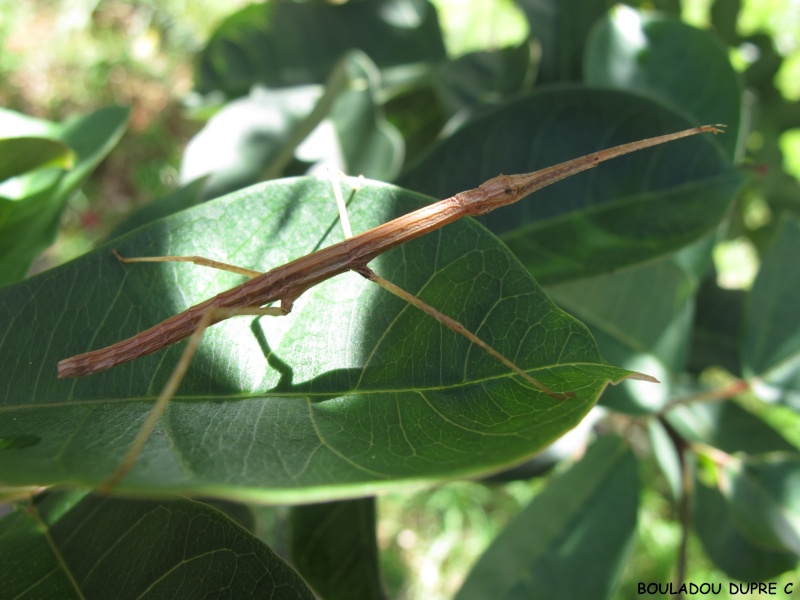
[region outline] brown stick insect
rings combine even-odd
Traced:
[[[540,189],[619,156],[696,134],[722,132],[723,125],[706,125],[609,148],[527,174],[499,175],[474,188],[422,208],[354,236],[350,233],[341,193],[337,192],[337,201],[346,239],[263,273],[195,256],[175,256],[124,258],[115,252],[121,262],[188,262],[229,271],[250,277],[247,281],[188,309],[132,337],[107,347],[64,359],[58,363],[59,378],[77,377],[98,373],[188,338],[184,352],[122,462],[102,488],[109,490],[130,470],[184,376],[206,328],[231,317],[241,315],[287,316],[298,296],[318,284],[347,271],[353,271],[416,307],[475,344],[544,393],[556,399],[564,400],[574,395],[570,390],[555,391],[548,388],[468,330],[463,325],[376,274],[367,266],[373,259],[392,248],[433,231],[466,216],[478,216],[516,202]]]

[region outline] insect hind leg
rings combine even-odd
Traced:
[[[215,322],[236,316],[283,316],[289,313],[291,309],[291,303],[284,303],[279,307],[248,307],[236,308],[214,307],[207,309],[188,341],[179,361],[162,390],[122,461],[112,475],[104,481],[98,489],[99,493],[109,493],[130,471],[165,411],[169,402],[174,396],[184,377],[193,358],[197,351],[203,334],[208,327]]]
[[[542,392],[555,399],[562,400],[575,396],[574,392],[559,393],[551,390],[481,339],[467,329],[464,325],[441,312],[405,290],[378,275],[366,266],[353,269],[367,279],[377,284],[387,291],[404,300],[435,319],[453,331],[465,337],[513,371]]]

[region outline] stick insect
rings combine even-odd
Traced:
[[[353,271],[416,307],[475,344],[543,393],[562,401],[574,395],[571,391],[552,391],[468,330],[461,324],[376,274],[368,265],[376,257],[394,247],[433,231],[466,216],[477,216],[514,203],[538,190],[616,157],[678,139],[702,133],[722,133],[724,125],[706,125],[609,148],[527,174],[499,175],[474,188],[422,208],[354,236],[350,232],[340,190],[336,197],[345,233],[344,240],[263,273],[195,256],[177,256],[125,258],[114,252],[121,262],[187,262],[234,272],[249,277],[248,281],[192,307],[132,337],[107,347],[64,359],[57,364],[59,378],[77,377],[98,373],[188,338],[184,352],[122,462],[101,488],[107,491],[121,480],[132,467],[170,400],[176,392],[198,347],[205,328],[234,316],[283,316],[289,314],[296,299],[307,290],[328,279],[347,271]]]

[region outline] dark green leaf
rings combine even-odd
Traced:
[[[496,232],[540,282],[551,284],[600,274],[668,254],[712,231],[724,216],[740,178],[717,147],[713,136],[697,136],[619,158],[537,192],[535,196],[484,217],[482,222]],[[582,87],[558,87],[530,94],[473,120],[441,143],[400,179],[401,185],[442,199],[475,186],[500,173],[526,173],[618,144],[688,128],[689,122],[654,101],[624,92]]]
[[[743,42],[755,48],[755,59],[744,71],[744,81],[747,86],[755,88],[761,93],[767,93],[767,97],[762,99],[763,107],[759,112],[765,117],[776,123],[781,123],[782,119],[777,115],[770,114],[769,110],[785,103],[775,85],[775,77],[780,70],[784,61],[784,57],[777,48],[775,41],[767,32],[757,31],[743,38]]]
[[[44,167],[56,167],[64,169],[72,168],[75,158],[73,153],[68,146],[57,140],[39,137],[15,137],[11,138],[0,139],[0,182],[12,177],[24,174],[29,171]]]
[[[328,3],[312,2],[276,2],[253,4],[232,15],[214,32],[205,49],[200,53],[196,87],[202,94],[220,89],[230,98],[247,94],[254,85],[261,84],[270,87],[282,87],[325,82],[334,65],[349,50],[360,49],[382,69],[418,63],[429,63],[444,59],[445,53],[435,9],[427,0],[372,0],[367,2]]]
[[[603,355],[612,363],[650,374],[663,384],[656,386],[630,381],[612,390],[604,396],[603,403],[615,409],[635,414],[653,412],[663,408],[673,393],[673,384],[685,366],[693,305],[693,297],[704,258],[710,254],[710,244],[705,240],[665,259],[617,272],[548,287],[548,293],[558,305],[581,319],[591,330]]]
[[[775,453],[758,457],[731,460],[724,466],[720,478],[720,488],[730,507],[732,518],[744,535],[759,546],[781,552],[791,552],[800,558],[800,455],[786,453]]]
[[[699,402],[675,407],[670,409],[666,416],[670,424],[687,440],[701,442],[730,453],[741,451],[753,454],[781,451],[791,452],[798,450],[776,431],[757,416],[745,410],[734,401],[712,403],[703,403]]]
[[[527,40],[517,46],[504,48],[499,50],[474,52],[443,64],[441,70],[440,76],[436,81],[438,90],[448,111],[451,115],[463,110],[470,110],[485,104],[495,104],[529,88],[533,82],[534,70],[533,56],[534,50],[530,41]]]
[[[800,262],[796,259],[800,254],[800,222],[795,219],[787,218],[781,222],[775,242],[762,259],[761,268],[745,304],[744,333],[741,346],[743,369],[746,377],[759,377],[757,392],[769,399],[779,399],[800,411],[800,312],[797,308],[800,304]]]
[[[744,536],[731,517],[730,509],[721,492],[696,480],[692,518],[692,525],[712,561],[730,577],[744,581],[764,581],[796,567],[797,558],[791,553],[768,550],[755,544]]]
[[[627,7],[622,7],[603,19],[593,31],[587,42],[585,53],[585,78],[589,84],[641,91],[654,96],[688,117],[693,124],[720,123],[728,125],[728,133],[719,141],[731,158],[736,154],[742,100],[739,77],[729,61],[727,48],[710,33],[696,29],[676,19],[657,14],[641,13]]]
[[[655,418],[650,418],[647,422],[650,443],[654,457],[666,480],[674,501],[678,501],[682,498],[684,491],[683,489],[681,459],[675,444],[663,423]]]
[[[70,195],[83,181],[116,144],[127,126],[129,110],[117,107],[108,107],[82,117],[73,118],[61,124],[50,124],[47,133],[72,148],[78,159],[73,169],[69,171],[42,170],[29,174],[25,183],[29,192],[12,203],[0,198],[0,286],[22,279],[34,258],[54,241],[61,213]],[[40,133],[43,127],[41,123],[29,122],[35,133]]]
[[[544,598],[605,598],[610,596],[623,565],[634,534],[639,497],[639,482],[636,461],[630,449],[618,439],[609,437],[599,440],[589,448],[585,457],[567,472],[553,479],[544,491],[501,533],[474,567],[457,596],[457,600],[479,599]],[[580,576],[576,576],[575,565],[581,565]]]
[[[737,46],[740,42],[740,37],[737,30],[739,18],[742,8],[742,0],[714,0],[711,6],[710,15],[712,25],[714,29],[727,44],[731,46]]]
[[[696,297],[696,303],[689,361],[689,371],[699,374],[708,367],[716,366],[721,367],[736,376],[741,376],[740,352],[742,329],[742,316],[745,298],[745,291],[741,290],[724,289],[718,286],[713,274],[701,284]]]
[[[46,535],[45,530],[32,507],[27,510],[17,506],[16,512],[6,515],[0,522],[0,579],[3,583],[3,593],[15,598],[34,598],[38,600],[60,600],[72,598],[81,598],[69,571],[59,564]],[[79,501],[81,494],[73,494],[61,496],[60,501],[66,511]]]
[[[380,578],[376,532],[376,507],[374,498],[361,499],[293,507],[291,516],[292,538],[292,563],[320,596],[328,600],[359,600],[382,599],[386,597]]]
[[[581,79],[581,62],[588,33],[595,21],[603,15],[613,3],[609,0],[516,0],[520,7],[524,12],[529,22],[531,34],[541,46],[541,63],[539,77],[541,83],[576,81]]]
[[[75,493],[40,496],[27,510],[21,509],[0,521],[0,576],[4,597],[41,600],[45,598],[162,598],[259,597],[291,600],[314,597],[299,575],[265,545],[217,511],[203,504],[186,500],[158,501],[121,500],[88,496],[81,498]]]
[[[384,107],[389,121],[402,133],[406,148],[406,161],[411,162],[427,151],[428,147],[434,142],[445,124],[446,115],[441,103],[441,98],[431,87],[417,87],[409,89],[402,90],[387,101]]]
[[[121,236],[142,226],[164,217],[196,205],[201,202],[201,193],[206,182],[206,178],[199,178],[181,187],[165,197],[152,202],[134,213],[118,226],[114,230],[107,239],[113,239]]]
[[[357,496],[403,484],[485,474],[526,459],[582,420],[608,382],[623,380],[627,372],[604,364],[587,329],[552,304],[507,249],[476,222],[464,220],[402,246],[372,262],[379,273],[455,319],[552,388],[577,394],[562,402],[535,391],[490,356],[419,311],[350,273],[316,286],[297,301],[289,317],[233,319],[210,330],[180,390],[122,488],[145,491],[178,491],[275,501],[310,501]],[[0,292],[0,357],[1,381],[0,437],[38,435],[40,443],[0,453],[1,483],[18,485],[65,482],[95,485],[115,469],[177,360],[180,346],[147,356],[95,376],[74,380],[56,380],[57,360],[123,339],[240,281],[241,277],[184,264],[120,265],[108,245],[76,261]],[[156,222],[113,242],[127,256],[198,255],[265,270],[342,239],[329,181],[306,178],[259,185]],[[364,183],[359,192],[347,194],[354,231],[364,231],[431,200],[390,186]]]
[[[682,0],[654,0],[652,4],[655,9],[660,12],[674,15],[675,16],[680,16],[682,12]],[[652,2],[638,2],[639,5],[649,6]]]

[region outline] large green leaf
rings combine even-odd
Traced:
[[[758,377],[757,391],[767,399],[780,399],[800,412],[800,312],[796,309],[800,304],[800,267],[796,258],[800,253],[800,221],[787,217],[780,223],[775,241],[762,260],[761,268],[751,291],[745,302],[745,312],[741,352],[744,373],[748,377]]]
[[[492,544],[473,569],[456,597],[460,600],[493,598],[498,600],[532,598],[608,598],[618,578],[634,535],[639,497],[639,481],[635,456],[620,439],[609,437],[600,439],[588,449],[586,456],[569,471],[554,479],[508,527]],[[580,577],[575,576],[575,565],[582,565]]]
[[[373,262],[378,272],[455,319],[556,391],[573,391],[577,396],[561,402],[534,390],[484,352],[400,300],[350,273],[320,284],[298,300],[288,318],[235,319],[210,330],[180,390],[122,488],[190,492],[273,501],[309,501],[359,495],[401,484],[483,474],[522,460],[579,423],[609,381],[620,381],[628,372],[604,364],[587,329],[552,304],[507,249],[476,222],[463,220],[398,248]],[[110,474],[131,442],[181,352],[177,346],[103,373],[78,380],[56,380],[56,363],[60,359],[123,339],[239,281],[240,277],[182,264],[124,266],[115,260],[109,246],[2,292],[0,435],[13,448],[0,453],[0,483],[17,485],[65,482],[94,485]],[[341,239],[329,182],[310,178],[262,184],[159,221],[114,241],[115,247],[128,256],[204,254],[213,258],[265,270]],[[363,231],[431,200],[387,185],[366,184],[349,202],[354,231]]]
[[[387,121],[378,105],[377,97],[380,84],[380,76],[374,63],[365,55],[359,52],[352,52],[342,61],[347,75],[347,82],[331,104],[329,119],[336,136],[336,143],[328,143],[323,151],[316,150],[317,155],[309,157],[318,160],[327,157],[329,164],[336,158],[341,169],[346,172],[383,181],[392,181],[400,171],[403,155],[403,142],[400,133]]]
[[[0,130],[7,126],[16,131],[24,130],[33,135],[47,135],[69,147],[77,156],[77,161],[71,170],[49,169],[38,170],[22,178],[23,193],[13,201],[0,198],[0,285],[8,284],[23,278],[34,258],[54,241],[61,213],[70,195],[118,142],[127,125],[129,110],[118,107],[108,107],[85,116],[73,118],[61,123],[50,123],[24,118],[8,111],[0,111]]]
[[[205,49],[200,53],[197,74],[197,89],[202,93],[222,90],[229,98],[245,95],[255,83],[273,87],[282,87],[324,82],[336,62],[349,50],[359,49],[369,56],[380,69],[438,61],[444,58],[445,52],[434,7],[426,0],[373,0],[366,2],[328,3],[310,2],[300,3],[287,1],[253,4],[230,16],[212,35]]]
[[[314,597],[302,578],[262,542],[217,511],[203,504],[186,500],[153,501],[123,500],[60,493],[37,498],[26,510],[22,508],[0,521],[0,575],[3,597],[36,600],[47,598],[171,598],[254,597],[292,600]]]
[[[695,124],[722,123],[728,125],[728,134],[719,140],[731,158],[736,152],[738,139],[742,97],[738,75],[730,63],[727,48],[710,33],[696,29],[676,19],[656,13],[642,13],[627,7],[619,7],[596,25],[587,41],[585,52],[584,77],[589,84],[641,91],[655,96],[685,115]]]
[[[727,210],[740,178],[710,136],[697,136],[623,157],[544,189],[528,199],[484,217],[482,222],[495,231],[540,282],[550,284],[592,276],[663,256],[707,234],[717,226]],[[426,157],[399,179],[402,186],[442,198],[476,186],[499,173],[526,173],[618,144],[685,129],[692,124],[655,101],[626,92],[569,86],[535,92],[476,118],[434,148]]]

